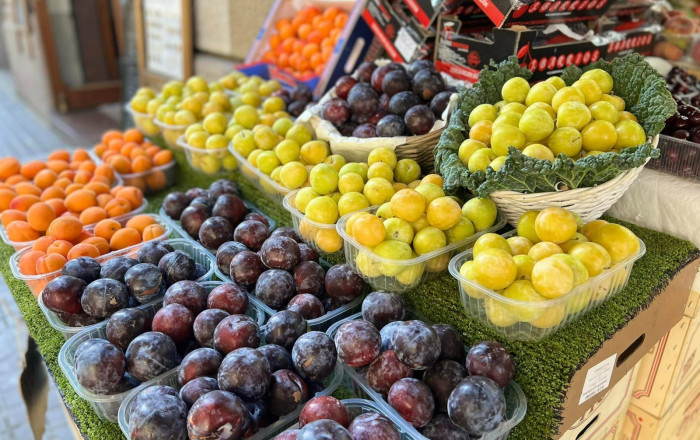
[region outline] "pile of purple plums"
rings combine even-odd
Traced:
[[[700,84],[697,78],[686,71],[678,67],[673,67],[667,76],[667,87],[672,94],[677,104],[677,112],[666,121],[666,125],[663,133],[680,139],[689,140],[696,143],[700,143]]]
[[[290,91],[283,88],[275,91],[270,95],[282,98],[285,102],[287,111],[291,116],[296,117],[300,116],[306,108],[314,105],[313,96],[313,91],[306,84],[299,84]]]
[[[216,254],[216,263],[221,272],[230,276],[234,282],[246,289],[269,307],[275,310],[287,309],[298,312],[306,319],[318,318],[361,295],[363,284],[362,279],[346,264],[335,265],[326,272],[318,261],[318,254],[304,243],[292,227],[279,227],[262,242],[253,243],[244,236],[236,236],[237,240],[224,243],[220,246]]]
[[[187,234],[208,249],[216,251],[222,244],[233,239],[239,241],[256,250],[269,235],[269,219],[258,212],[250,212],[238,194],[237,184],[228,180],[222,179],[215,182],[206,190],[199,188],[193,188],[184,193],[178,192],[170,193],[164,198],[162,206],[166,214],[173,220],[179,220],[182,228]]]
[[[343,136],[352,136],[360,138],[386,137],[427,134],[432,128],[435,120],[441,119],[443,112],[447,106],[451,95],[456,89],[446,86],[443,78],[435,69],[432,63],[426,60],[417,60],[405,68],[401,64],[393,62],[380,67],[371,62],[365,62],[360,65],[353,76],[344,76],[338,79],[334,89],[336,97],[323,103],[320,115],[335,126]]]
[[[348,366],[360,369],[370,387],[385,398],[397,413],[429,439],[466,438],[470,435],[478,436],[496,429],[506,416],[506,403],[502,389],[511,381],[514,371],[513,361],[507,351],[499,342],[489,341],[476,344],[467,353],[457,332],[450,326],[443,324],[430,325],[418,320],[403,321],[405,308],[401,297],[395,293],[380,291],[368,295],[362,305],[362,319],[353,319],[339,326],[334,336],[339,359]]]
[[[349,409],[339,400],[331,396],[319,396],[308,401],[302,410],[299,419],[299,429],[290,429],[276,436],[274,440],[314,440],[318,439],[341,440],[400,440],[401,436],[392,422],[384,415],[374,412],[369,412],[353,415]]]
[[[195,262],[193,258],[183,251],[175,250],[167,242],[153,241],[144,244],[139,251],[136,259],[124,256],[118,256],[101,264],[91,257],[80,257],[70,261],[62,268],[62,275],[48,282],[41,294],[44,305],[53,312],[66,324],[72,327],[81,327],[95,324],[104,320],[120,310],[152,301],[162,296],[170,285],[182,280],[196,280],[206,274],[206,268]]]
[[[136,396],[129,410],[129,432],[132,440],[225,438],[229,440],[239,440],[247,437],[300,407],[311,397],[324,388],[323,381],[334,372],[337,356],[333,340],[323,332],[307,332],[307,322],[298,313],[286,310],[274,315],[266,326],[264,332],[246,315],[229,313],[220,309],[203,310],[190,326],[199,347],[184,356],[178,372],[179,391],[169,386],[154,386],[146,388]],[[178,303],[171,303],[156,314],[153,321],[154,328],[161,312],[174,306],[186,308]],[[125,356],[129,364],[130,345]],[[265,338],[265,345],[260,344],[261,336]],[[236,297],[247,298],[244,292]],[[232,284],[227,284],[228,288],[238,288]]]

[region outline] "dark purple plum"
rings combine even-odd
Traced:
[[[360,319],[355,319],[342,324],[338,329],[335,335],[334,339],[339,358],[346,364],[351,367],[361,367],[369,364],[378,356],[381,350],[381,337],[378,330],[370,323]]]
[[[152,264],[157,265],[162,257],[169,253],[173,251],[173,248],[169,246],[167,248],[162,242],[158,241],[151,241],[144,244],[138,252],[137,257],[139,263],[148,263]]]
[[[374,62],[370,61],[364,61],[356,69],[355,73],[357,77],[358,81],[363,82],[369,83],[371,80],[372,74],[378,66]]]
[[[103,319],[99,317],[91,316],[85,313],[78,313],[70,316],[67,322],[68,326],[73,327],[84,327],[92,325],[102,321]]]
[[[132,267],[140,263],[137,260],[129,257],[118,256],[105,262],[101,267],[100,274],[100,278],[109,278],[114,279],[120,282],[125,283],[124,277],[127,271]]]
[[[230,268],[230,276],[234,281],[245,288],[249,289],[255,286],[258,279],[265,269],[259,255],[255,252],[249,250],[245,250],[236,254],[231,261]]]
[[[369,115],[378,109],[379,99],[379,94],[369,84],[360,82],[353,86],[348,94],[347,101],[351,111],[354,114]]]
[[[162,206],[165,212],[171,219],[175,220],[179,220],[182,213],[188,206],[191,200],[191,199],[184,194],[180,192],[174,192],[167,195],[163,200]]]
[[[318,420],[307,425],[300,429],[296,437],[296,440],[353,440],[349,433],[343,426],[332,420]]]
[[[293,240],[299,244],[303,243],[302,242],[301,238],[297,232],[295,231],[293,227],[287,227],[283,226],[275,229],[270,235],[270,237],[275,237],[280,236],[287,237]]]
[[[504,346],[495,341],[484,341],[474,345],[468,352],[466,360],[466,367],[470,375],[487,377],[495,382],[502,388],[506,386],[512,379],[514,375],[514,365],[510,354]]]
[[[292,352],[292,358],[295,369],[303,378],[319,382],[331,375],[335,367],[337,354],[333,340],[329,335],[316,331],[311,331],[298,338],[294,345]]]
[[[190,440],[220,439],[233,440],[242,440],[249,433],[252,423],[250,415],[243,401],[236,395],[227,391],[215,390],[201,396],[192,406],[187,416],[187,428],[186,432]]]
[[[450,359],[464,364],[465,356],[465,350],[464,345],[455,329],[446,324],[434,324],[432,327],[439,336],[441,348],[440,359]]]
[[[303,103],[309,102],[313,100],[313,92],[309,86],[305,84],[297,84],[291,91],[290,96],[293,101],[299,101]]]
[[[212,209],[212,215],[222,217],[229,221],[232,225],[236,225],[241,222],[246,213],[247,209],[241,198],[233,194],[223,194],[218,196]]]
[[[297,339],[307,331],[307,323],[303,316],[296,312],[288,310],[283,310],[270,317],[265,327],[266,329],[265,338],[266,342],[279,345],[288,350],[292,349]]]
[[[125,371],[124,375],[117,386],[114,390],[112,390],[110,394],[120,394],[131,390],[139,386],[141,383],[132,377]]]
[[[405,70],[393,70],[386,74],[382,82],[382,93],[392,96],[400,92],[410,90],[411,88],[411,78]]]
[[[386,417],[378,413],[373,412],[369,412],[358,415],[352,422],[348,428],[348,430],[353,440],[400,440],[401,436],[392,422]]]
[[[353,272],[352,268],[347,264],[339,264],[332,267],[327,271],[325,279],[325,290],[327,295],[341,303],[346,303],[351,301],[360,296],[362,291],[363,280],[360,276]]]
[[[124,282],[132,295],[142,304],[150,301],[164,293],[166,286],[166,282],[162,273],[158,266],[147,263],[139,263],[128,269],[124,276]]]
[[[382,341],[382,350],[393,350],[393,345],[392,341],[395,330],[403,323],[400,321],[396,321],[390,323],[386,325],[380,330],[380,334]]]
[[[293,368],[291,354],[281,346],[269,343],[256,349],[259,351],[265,356],[269,363],[271,372],[285,369],[289,370]]]
[[[408,422],[417,428],[423,427],[432,419],[435,409],[435,404],[433,396],[428,386],[419,380],[412,378],[404,378],[395,382],[389,390],[387,398],[388,403]]]
[[[272,376],[269,399],[270,407],[270,411],[273,415],[282,416],[294,411],[297,407],[305,402],[308,398],[308,389],[306,383],[293,371],[286,369],[273,372]]]
[[[233,236],[234,240],[242,243],[250,249],[254,251],[260,250],[263,244],[268,239],[270,232],[269,234],[268,226],[259,221],[253,220],[246,220],[242,222],[235,228]]]
[[[425,370],[436,362],[439,358],[441,350],[440,341],[435,331],[428,325],[421,321],[415,320],[404,321],[395,328],[391,343],[392,347],[395,351],[398,358],[406,365],[415,370]]]
[[[442,91],[433,97],[430,104],[430,108],[434,115],[436,120],[442,119],[443,112],[447,107],[449,103],[452,92],[448,91]]]
[[[167,254],[159,261],[158,266],[163,274],[163,276],[167,285],[171,285],[179,281],[188,280],[192,279],[196,271],[196,264],[193,258],[184,252],[179,250]]]
[[[352,134],[355,129],[359,124],[353,121],[348,121],[342,125],[338,128],[339,133],[343,136],[348,137],[352,136]]]
[[[118,281],[108,278],[96,280],[87,285],[84,290],[80,300],[83,311],[87,314],[94,317],[107,318],[117,311],[122,309],[128,307],[128,299],[129,293],[126,286]]]
[[[122,379],[126,367],[126,363],[123,351],[114,345],[106,341],[100,342],[95,342],[100,339],[90,339],[81,344],[79,353],[74,357],[75,368],[77,380],[83,387],[96,394],[106,394],[116,389]]]
[[[194,314],[186,307],[180,304],[174,303],[165,306],[155,313],[151,326],[153,331],[162,333],[170,337],[176,343],[181,343],[186,341],[192,337],[192,325],[194,321]]]
[[[207,308],[212,309],[221,309],[233,315],[238,314],[245,314],[249,304],[248,295],[244,289],[233,283],[225,283],[216,287],[210,292],[206,301]]]
[[[309,246],[304,243],[299,243],[300,255],[300,261],[302,262],[306,261],[310,261],[319,262],[319,257],[318,252]]]
[[[383,113],[386,114],[389,112],[389,108],[390,96],[386,94],[381,94],[379,102],[378,111]]]
[[[178,383],[182,386],[194,379],[201,377],[216,377],[219,368],[224,357],[217,351],[211,348],[198,348],[187,354],[183,359],[178,370]]]
[[[375,134],[376,132],[376,127],[379,122],[382,118],[386,116],[386,112],[377,111],[369,117],[368,122],[370,124],[375,126]]]
[[[190,203],[189,207],[193,207],[201,209],[209,216],[211,216],[212,210],[215,200],[211,196],[208,195],[204,196],[199,196],[194,198]]]
[[[279,269],[271,269],[262,273],[259,277],[255,286],[255,296],[268,306],[274,309],[280,309],[286,306],[288,302],[296,293],[294,279],[289,272]]]
[[[219,270],[226,275],[230,275],[230,265],[232,260],[235,255],[249,249],[241,243],[234,241],[229,241],[224,243],[217,249],[216,256],[216,263]]]
[[[232,392],[243,399],[250,402],[260,399],[267,395],[271,385],[272,377],[268,361],[263,354],[252,348],[243,347],[233,351],[226,355],[219,369],[217,378],[220,389]]]
[[[252,422],[252,432],[256,432],[263,428],[268,426],[278,420],[278,418],[270,412],[270,404],[265,400],[260,400],[253,402],[246,402],[245,404],[250,414]]]
[[[198,377],[187,382],[180,390],[179,394],[181,398],[189,408],[203,395],[209,392],[214,391],[219,389],[217,380],[212,377],[201,376],[203,377]]]
[[[300,116],[303,112],[305,110],[306,104],[302,102],[298,101],[295,101],[290,103],[287,107],[287,111],[291,116],[295,117],[295,118]]]
[[[216,326],[225,318],[230,314],[222,309],[207,309],[198,314],[195,319],[193,325],[193,334],[198,343],[203,347],[213,347],[213,337]]]
[[[304,319],[308,320],[318,318],[326,314],[322,303],[316,296],[306,293],[302,294],[298,294],[291,299],[287,305],[287,310],[299,313]]]
[[[202,311],[207,308],[207,294],[206,290],[201,284],[188,280],[183,280],[173,284],[167,289],[163,299],[163,305],[166,306],[170,304],[179,304],[187,307],[195,317]]]
[[[260,251],[262,261],[267,267],[275,269],[281,269],[289,271],[296,267],[300,260],[300,251],[297,242],[292,238],[281,236],[275,236],[267,239],[263,244]]]
[[[377,136],[376,131],[376,126],[370,123],[364,123],[357,126],[353,131],[352,136],[359,138],[372,138]]]
[[[182,229],[193,238],[197,238],[201,227],[205,220],[209,218],[209,214],[205,209],[198,207],[188,206],[182,213],[179,219]]]
[[[238,195],[239,191],[236,183],[230,180],[226,179],[219,179],[211,184],[208,189],[208,193],[212,198],[216,199],[222,195],[227,194],[234,195]]]
[[[431,69],[422,69],[413,76],[413,85],[412,89],[415,94],[425,101],[431,101],[434,96],[445,90],[445,82],[441,75],[437,72]]]
[[[221,245],[226,242],[231,240],[234,228],[230,221],[223,217],[215,216],[209,218],[202,223],[198,235],[200,243],[208,249],[216,250]]]
[[[142,334],[136,337],[129,345],[126,351],[127,372],[137,380],[144,382],[154,378],[177,366],[180,361],[176,346],[172,339],[163,333],[151,331]]]
[[[420,70],[426,69],[435,70],[435,68],[432,62],[428,60],[424,59],[420,59],[412,62],[407,69],[409,75],[412,79]]]
[[[244,218],[244,220],[253,220],[258,221],[264,224],[265,226],[269,228],[270,226],[269,220],[266,216],[259,212],[249,212]]]
[[[341,401],[334,397],[330,396],[319,396],[312,399],[305,405],[300,414],[299,419],[299,426],[301,427],[318,420],[332,420],[345,427],[350,426],[350,416],[348,411]]]
[[[399,70],[406,71],[400,64],[392,62],[378,68],[373,71],[371,77],[371,86],[378,92],[382,92],[384,79],[389,72]]]
[[[435,117],[429,107],[424,105],[418,105],[410,108],[406,113],[404,117],[404,122],[409,133],[413,135],[422,135],[428,133],[432,128],[435,121]]]
[[[357,80],[351,76],[347,75],[339,77],[334,86],[335,93],[337,97],[342,99],[346,99],[348,94],[350,90],[357,82]]]
[[[448,414],[450,419],[454,424],[463,428],[471,435],[481,435],[496,429],[505,418],[506,403],[503,393],[497,384],[489,378],[478,376],[468,376],[457,385],[450,395],[448,402]]]
[[[348,104],[344,99],[336,98],[327,101],[322,105],[321,112],[322,118],[332,123],[334,126],[339,127],[349,119],[350,115],[350,108]]]
[[[87,284],[82,279],[66,275],[62,275],[48,282],[41,294],[44,305],[50,310],[57,313],[77,314],[82,312],[81,300],[81,296]]]
[[[132,440],[151,440],[155,439],[188,440],[187,431],[187,407],[174,388],[163,386],[152,386],[146,388],[137,395],[130,408],[128,429]]]
[[[466,431],[452,423],[452,422],[446,414],[437,414],[426,426],[421,429],[421,434],[430,440],[463,440],[471,438]]]
[[[256,348],[259,344],[259,330],[258,325],[245,315],[230,315],[219,322],[214,331],[213,338],[213,345],[215,349],[225,354],[229,353],[239,348],[246,347]]]
[[[321,265],[313,261],[303,261],[294,268],[293,273],[297,292],[301,294],[311,294],[319,298],[323,295],[325,280],[325,271]]]
[[[422,104],[420,98],[414,93],[410,91],[403,91],[405,92],[400,92],[393,96],[391,98],[388,105],[388,112],[403,118],[406,112],[411,108],[417,105]]]
[[[460,364],[455,361],[442,359],[438,361],[425,371],[423,376],[423,380],[429,387],[433,393],[437,411],[443,412],[447,412],[447,402],[452,391],[458,383],[462,381],[468,374],[465,368]]]
[[[403,320],[405,315],[405,305],[403,300],[400,295],[392,292],[382,291],[371,292],[363,301],[362,306],[362,316],[364,320],[370,322],[376,329],[381,330],[383,327],[391,322]]]
[[[95,259],[88,257],[79,257],[67,262],[62,269],[61,275],[72,276],[81,279],[87,283],[90,283],[100,278],[101,266]]]
[[[299,430],[297,429],[293,429],[285,431],[284,432],[276,436],[273,440],[296,440]]]
[[[185,194],[189,199],[191,201],[195,199],[197,197],[208,197],[209,195],[209,191],[202,188],[196,187],[195,188],[191,188],[186,191]]]
[[[402,118],[397,115],[391,114],[383,117],[377,124],[376,128],[376,132],[377,136],[382,137],[387,137],[402,136],[405,132],[405,125]]]
[[[369,366],[366,373],[366,379],[371,388],[382,394],[387,394],[394,383],[399,380],[405,378],[413,377],[413,371],[396,357],[394,350],[388,350],[381,353]]]
[[[150,320],[148,314],[143,310],[136,308],[127,308],[116,312],[111,315],[106,324],[106,337],[111,343],[123,350],[126,350],[131,341],[136,337],[150,329]]]

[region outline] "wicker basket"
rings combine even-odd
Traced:
[[[597,219],[615,203],[626,191],[645,167],[641,166],[626,171],[606,182],[594,187],[573,189],[563,191],[525,194],[513,191],[499,191],[492,193],[490,197],[505,216],[509,224],[515,227],[520,217],[524,212],[532,210],[540,210],[553,206],[563,207],[578,214],[585,223]],[[659,141],[659,135],[652,137],[651,143],[656,149]]]

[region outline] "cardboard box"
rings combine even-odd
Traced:
[[[635,406],[658,418],[662,417],[684,391],[691,380],[700,370],[700,317],[693,318],[685,317],[665,336],[659,341],[641,361],[639,367],[640,371],[636,381],[632,395],[632,401]]]
[[[685,315],[691,318],[695,317],[699,308],[700,300],[700,270],[695,278],[695,279],[691,288],[689,299],[686,306]]]
[[[602,397],[586,413],[562,434],[559,440],[614,440],[621,430],[630,400],[633,386],[637,375],[638,367],[635,367]]]
[[[620,35],[624,38],[601,45],[589,40],[578,41],[557,37],[540,44],[541,36],[538,30],[524,28],[504,29],[493,29],[493,42],[481,36],[465,35],[460,33],[464,24],[456,17],[440,17],[435,63],[437,70],[445,72],[456,78],[475,82],[482,67],[491,60],[498,62],[515,55],[523,66],[528,67],[533,73],[532,81],[538,81],[559,74],[569,65],[585,66],[600,59],[611,59],[635,52],[645,55],[651,54],[654,32],[645,28],[632,30]]]
[[[692,383],[688,383],[684,391],[677,399],[663,418],[659,419],[632,404],[629,406],[622,429],[620,440],[697,440],[700,436],[700,375],[696,375]]]
[[[524,2],[508,0],[474,0],[474,2],[492,22],[496,27],[511,27],[516,25],[539,26],[557,23],[584,21],[592,21],[602,17],[615,0],[536,0],[532,2]]]

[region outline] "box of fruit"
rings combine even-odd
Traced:
[[[531,72],[518,64],[514,57],[498,65],[492,64],[482,71],[475,87],[461,92],[458,105],[435,150],[436,168],[445,179],[445,187],[449,192],[464,187],[481,197],[490,197],[507,216],[513,226],[525,211],[543,209],[549,206],[565,206],[587,222],[596,219],[624,194],[650,158],[658,157],[657,136],[677,108],[664,80],[640,55],[631,54],[611,62],[600,61],[588,67],[585,72],[573,65],[565,69],[561,76],[530,86]]]

